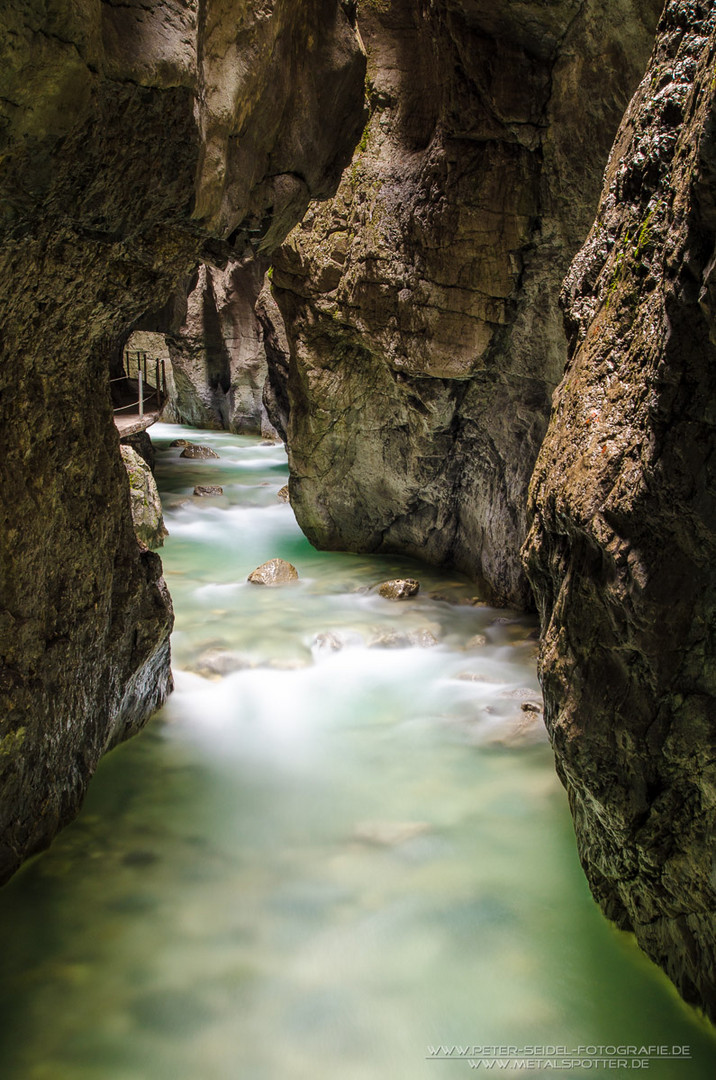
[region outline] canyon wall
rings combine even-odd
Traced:
[[[252,258],[246,265],[231,259],[224,270],[204,264],[199,269],[195,284],[186,301],[186,314],[179,329],[167,335],[167,345],[172,367],[173,389],[170,399],[170,413],[177,421],[201,428],[219,428],[241,434],[255,433],[274,438],[277,434],[268,417],[263,397],[268,371],[263,328],[255,309],[264,284],[267,262],[261,258]]]
[[[543,624],[541,670],[548,726],[574,818],[581,859],[594,895],[608,916],[633,931],[644,950],[665,969],[687,1000],[701,1005],[716,1021],[716,410],[716,11],[713,4],[668,0],[650,66],[626,114],[610,158],[596,221],[566,280],[563,297],[570,336],[570,356],[531,488],[534,521],[524,555]]]
[[[563,0],[550,4],[517,0],[393,0],[358,0],[358,24],[368,52],[370,116],[353,162],[332,202],[311,210],[274,259],[274,292],[286,323],[290,347],[288,440],[291,500],[301,527],[318,548],[401,552],[460,567],[499,601],[527,607],[530,596],[518,553],[527,531],[527,485],[548,422],[550,399],[566,361],[566,342],[558,300],[561,281],[593,218],[608,152],[626,105],[646,65],[662,0]]]
[[[173,619],[158,557],[138,544],[133,534],[128,483],[112,419],[108,367],[145,313],[158,310],[202,261],[219,264],[273,249],[302,215],[311,199],[331,196],[363,127],[364,56],[348,15],[339,0],[162,0],[57,0],[14,0],[0,9],[0,479],[3,493],[0,534],[0,880],[6,879],[27,855],[47,845],[58,828],[74,815],[101,753],[141,725],[166,694],[170,683],[168,637]]]

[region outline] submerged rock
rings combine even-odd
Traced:
[[[346,644],[345,640],[332,632],[323,632],[316,635],[313,640],[312,645],[316,650],[333,652],[340,651]]]
[[[420,821],[412,822],[366,821],[357,824],[353,831],[352,838],[360,842],[381,847],[395,847],[410,841],[431,831],[429,823]]]
[[[203,485],[196,485],[193,490],[193,494],[198,497],[221,496],[224,494],[223,487],[219,486]]]
[[[188,447],[190,444],[188,440],[180,438],[174,440],[169,443],[170,448]]]
[[[251,572],[247,579],[250,583],[267,586],[280,586],[297,581],[299,577],[297,570],[293,565],[280,558],[273,558]]]
[[[438,639],[430,629],[426,628],[420,628],[413,631],[408,632],[408,638],[410,646],[415,646],[423,648],[429,648],[439,645]]]
[[[210,447],[205,445],[188,443],[185,447],[179,457],[193,459],[218,459],[219,455]]]
[[[406,578],[407,579],[395,579],[384,582],[376,587],[376,591],[383,597],[390,600],[396,601],[408,599],[416,595],[419,591],[420,587],[418,580]]]
[[[132,519],[137,539],[151,550],[162,546],[168,533],[163,521],[161,500],[152,471],[144,459],[130,446],[122,445],[120,449],[129,480],[130,490]]]
[[[367,648],[406,648],[410,645],[407,633],[391,630],[378,630],[370,636],[367,642]]]
[[[223,677],[234,672],[251,668],[255,666],[252,661],[238,653],[222,648],[213,648],[204,652],[197,658],[196,663],[187,669],[205,677]]]
[[[542,719],[541,709],[533,707],[525,709],[524,703],[520,712],[490,724],[488,728],[476,728],[470,741],[477,745],[515,747],[522,746],[532,746],[548,741],[548,735]]]
[[[439,641],[429,628],[420,628],[412,631],[399,631],[392,629],[377,629],[368,640],[367,648],[403,648],[416,647],[425,648],[437,646]]]

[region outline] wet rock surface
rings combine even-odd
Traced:
[[[400,601],[409,599],[417,595],[421,586],[417,580],[409,578],[400,578],[386,581],[376,586],[377,593],[384,598],[394,601]]]
[[[365,3],[357,4],[358,22],[368,52],[370,115],[358,152],[331,204],[311,210],[274,260],[273,290],[285,322],[291,361],[268,358],[284,403],[294,510],[305,533],[317,547],[334,550],[402,552],[437,564],[453,563],[483,585],[498,601],[526,607],[531,600],[518,553],[527,531],[527,485],[548,421],[551,393],[562,375],[567,346],[557,301],[562,279],[593,218],[608,152],[624,109],[647,61],[662,0],[564,0],[551,4],[497,0],[492,3]]]
[[[219,459],[219,454],[214,451],[210,446],[189,443],[181,452],[180,457],[192,459]]]
[[[297,570],[291,563],[279,558],[275,558],[266,562],[251,572],[247,580],[253,584],[274,587],[292,583],[300,579]]]
[[[714,6],[670,0],[666,5],[652,62],[627,112],[611,154],[596,222],[569,272],[563,294],[570,339],[570,358],[532,484],[534,524],[524,553],[542,619],[541,669],[548,727],[574,818],[580,856],[594,895],[608,916],[634,932],[643,949],[667,971],[685,998],[716,1018],[716,899],[712,845],[716,834],[715,707],[716,535],[714,405],[716,398],[716,318],[713,300],[716,239],[716,131],[714,127],[716,28]]]
[[[193,490],[193,494],[198,497],[212,497],[221,496],[224,494],[223,487],[219,486],[205,485],[196,485]]]

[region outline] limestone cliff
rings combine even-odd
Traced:
[[[256,433],[274,437],[276,433],[269,420],[263,398],[268,371],[263,328],[254,309],[263,286],[267,263],[263,258],[253,258],[245,264],[231,259],[223,270],[203,264],[199,269],[195,284],[186,301],[186,313],[179,329],[166,335],[173,376],[173,391],[170,404],[171,413],[177,420],[197,427],[220,428],[241,434]]]
[[[101,753],[141,724],[168,691],[171,609],[157,556],[139,548],[132,529],[129,490],[110,407],[109,364],[128,334],[147,312],[158,310],[202,261],[221,262],[280,244],[312,199],[332,195],[362,128],[363,52],[339,0],[102,0],[12,0],[0,7],[0,481],[2,485],[0,540],[0,880],[7,878],[27,855],[43,847],[75,812]]]
[[[634,932],[641,946],[665,969],[688,1001],[699,1003],[716,1020],[716,754],[716,662],[716,431],[716,12],[713,4],[668,0],[650,66],[626,114],[611,155],[596,221],[566,280],[563,298],[570,335],[570,357],[531,487],[535,519],[526,548],[526,563],[544,625],[541,664],[548,727],[573,813],[581,858],[594,894],[608,916]]]
[[[562,0],[549,4],[519,0],[393,0],[358,0],[358,24],[368,50],[370,117],[355,158],[333,202],[311,210],[275,259],[274,291],[286,323],[290,344],[288,445],[291,470],[291,500],[302,528],[318,547],[373,551],[403,551],[439,563],[453,563],[487,586],[496,598],[523,606],[530,600],[518,553],[527,530],[527,485],[547,424],[550,399],[567,357],[558,298],[561,280],[593,217],[608,151],[630,94],[644,70],[662,0]]]

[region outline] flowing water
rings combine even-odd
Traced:
[[[469,582],[401,559],[314,552],[277,494],[287,475],[283,449],[251,439],[159,425],[152,430],[169,535],[162,555],[178,618],[173,641],[176,692],[144,733],[105,758],[79,819],[0,893],[0,1078],[7,1080],[447,1080],[468,1074],[468,1060],[443,1060],[451,1047],[531,1046],[588,1047],[592,1073],[600,1046],[690,1047],[691,1059],[650,1060],[647,1074],[665,1080],[713,1076],[716,1042],[653,966],[597,913],[578,864],[569,815],[538,720],[534,621],[476,604]],[[247,573],[274,555],[290,560],[299,570],[300,582],[273,590],[246,583]],[[370,589],[398,573],[419,578],[422,591],[410,601],[395,604]],[[219,461],[186,460],[168,443],[180,435],[215,447]],[[195,498],[194,484],[222,484],[223,497]],[[513,1061],[508,1069],[553,1072]]]

